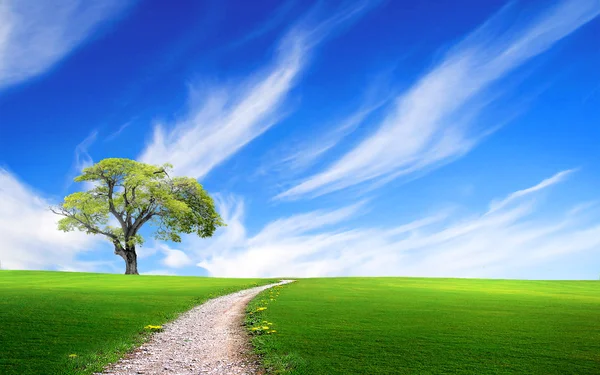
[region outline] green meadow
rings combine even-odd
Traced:
[[[0,271],[0,374],[6,375],[47,374],[90,374],[94,371],[100,371],[105,364],[116,360],[124,353],[142,342],[149,334],[143,329],[147,325],[161,325],[194,306],[214,296],[226,294],[242,289],[271,282],[271,280],[154,276],[145,276],[27,271]]]
[[[535,281],[405,278],[331,278],[327,279],[302,279],[292,284],[267,290],[254,299],[248,307],[247,323],[256,350],[271,373],[313,375],[328,374],[600,374],[600,281]],[[209,298],[252,286],[269,283],[273,280],[153,276],[137,276],[27,271],[0,271],[0,374],[90,374],[115,360],[147,338],[146,325],[160,325]]]
[[[600,281],[527,281],[460,279],[394,278],[334,278],[330,279],[303,279],[273,292],[264,292],[251,302],[248,308],[247,322],[249,329],[270,322],[269,329],[277,332],[256,335],[253,340],[256,350],[271,373],[315,375],[328,374],[600,374]]]

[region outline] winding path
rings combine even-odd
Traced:
[[[118,362],[107,367],[102,374],[124,375],[135,374],[153,375],[158,374],[197,375],[201,374],[222,375],[251,375],[258,374],[259,366],[251,354],[247,336],[242,327],[242,321],[246,304],[260,292],[271,287],[291,282],[290,280],[284,280],[279,283],[248,289],[213,299],[186,312],[173,322],[165,324],[162,332],[154,334],[150,340]]]

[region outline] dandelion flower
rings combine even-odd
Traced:
[[[152,330],[162,330],[163,327],[159,325],[148,325],[144,327],[145,329]]]
[[[75,354],[71,354],[70,353],[69,358],[74,358],[78,356]]]

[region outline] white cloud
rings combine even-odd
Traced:
[[[158,246],[160,250],[166,257],[160,262],[164,265],[171,268],[179,268],[184,267],[191,264],[192,260],[188,256],[186,253],[180,250],[172,249],[166,245],[162,244]]]
[[[192,107],[187,118],[177,123],[168,130],[161,126],[155,128],[153,138],[140,157],[141,161],[153,164],[161,164],[168,162],[174,165],[174,174],[201,178],[248,143],[266,131],[286,115],[284,108],[285,100],[306,67],[313,48],[325,38],[332,29],[356,17],[367,9],[367,1],[344,9],[333,16],[315,26],[308,26],[308,23],[295,27],[280,41],[273,64],[242,83],[231,86],[204,88],[196,88],[192,96],[193,102],[203,102],[199,107]]]
[[[109,0],[97,2],[91,2],[80,0],[64,0],[60,1],[46,0],[42,1],[32,0],[7,0],[0,2],[0,89],[43,73],[78,46],[105,22],[119,15],[126,7],[128,1]]]
[[[513,22],[508,6],[452,49],[438,65],[425,75],[405,93],[397,98],[395,104],[374,133],[322,172],[312,176],[278,196],[292,198],[308,195],[316,196],[336,191],[367,182],[381,184],[401,176],[444,164],[465,154],[495,128],[478,129],[474,121],[485,107],[492,102],[490,90],[492,86],[527,61],[549,49],[556,43],[596,17],[600,12],[600,3],[596,0],[560,1],[527,25]]]
[[[158,253],[160,251],[159,250],[158,246],[156,246],[150,247],[146,245],[141,245],[143,246],[137,246],[136,249],[137,256],[138,260],[140,259],[144,259],[149,258]],[[109,224],[112,225],[114,224]]]
[[[331,211],[315,211],[278,220],[267,225],[252,237],[243,236],[242,215],[228,217],[227,222],[233,225],[237,233],[236,240],[225,245],[224,238],[230,238],[227,228],[209,242],[187,239],[186,248],[198,249],[194,256],[202,260],[197,265],[206,268],[212,276],[265,277],[288,276],[300,277],[354,275],[381,276],[507,277],[515,267],[535,268],[540,262],[551,261],[564,254],[575,257],[577,252],[595,250],[600,244],[600,218],[596,215],[591,221],[579,208],[551,218],[539,214],[539,192],[564,180],[569,171],[563,171],[531,188],[508,195],[503,204],[494,206],[482,213],[456,217],[445,211],[389,228],[360,228],[349,230],[334,227],[360,213],[361,205],[355,205]],[[231,199],[220,204],[226,206],[231,213],[244,203]]]
[[[40,269],[57,268],[61,270],[93,270],[102,265],[96,262],[84,262],[76,259],[79,254],[92,250],[101,242],[101,238],[79,232],[65,233],[57,230],[57,222],[60,218],[48,210],[51,203],[27,187],[6,170],[0,168],[0,243],[0,261],[4,269]]]

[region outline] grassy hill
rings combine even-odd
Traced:
[[[275,369],[290,366],[286,372],[292,374],[547,374],[600,374],[600,281],[531,281],[405,278],[334,278],[330,279],[304,279],[290,285],[264,292],[251,303],[249,311],[261,311],[253,314],[251,320],[272,322],[273,334],[256,336],[254,342],[267,364]],[[162,324],[206,299],[256,285],[268,283],[272,280],[120,275],[19,271],[0,271],[0,374],[82,374],[97,371],[146,338],[143,326]]]
[[[192,307],[210,298],[253,286],[269,283],[271,280],[152,276],[145,276],[27,271],[0,271],[0,374],[6,375],[45,374],[88,374],[101,369],[103,365],[118,359],[120,355],[145,339],[144,325],[160,325]]]
[[[311,375],[360,374],[600,374],[600,281],[520,281],[464,279],[388,278],[335,278],[331,279],[305,279],[281,288],[279,292],[268,291],[258,296],[249,307],[249,311],[257,311],[260,306],[268,309],[250,315],[249,320],[271,322],[276,334],[257,336],[254,340],[257,350],[263,354],[265,363],[275,369],[291,365],[293,369],[285,373]]]

